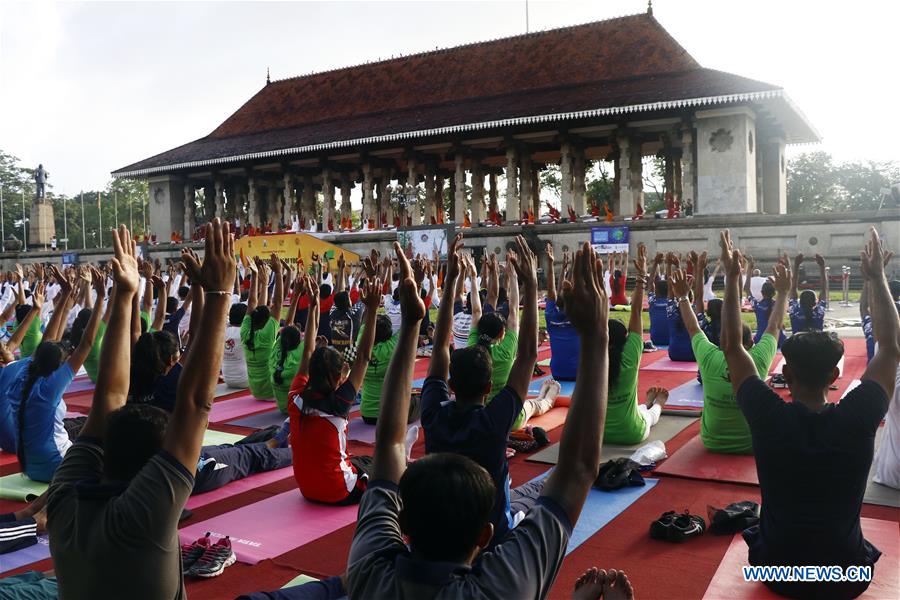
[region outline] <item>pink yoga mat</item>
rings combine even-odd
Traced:
[[[863,532],[867,540],[884,553],[875,565],[873,580],[868,589],[860,598],[877,599],[900,598],[900,541],[897,522],[866,518],[862,518],[861,523]],[[704,596],[704,600],[718,600],[725,598],[732,600],[774,600],[782,597],[768,590],[763,583],[744,582],[741,568],[747,564],[748,549],[740,533],[736,534],[711,581]]]
[[[694,479],[759,485],[754,457],[750,455],[742,455],[722,454],[709,452],[703,445],[698,434],[676,451],[656,469],[654,473],[661,474],[674,475]]]
[[[193,509],[237,495],[292,476],[292,467],[286,467],[281,469],[255,474],[240,480],[234,481],[220,488],[205,493],[190,497],[185,505],[187,509]]]
[[[689,362],[673,361],[667,357],[665,357],[641,367],[640,370],[649,371],[689,372],[696,372],[698,369],[696,362]]]
[[[348,439],[368,444],[375,444],[375,438],[376,426],[366,424],[361,417],[353,418],[349,421],[348,430]]]
[[[209,422],[222,422],[240,418],[258,412],[268,411],[272,409],[272,403],[267,401],[261,401],[254,398],[248,393],[247,395],[232,399],[216,401],[213,405],[209,418]]]
[[[304,499],[298,490],[294,489],[250,505],[189,526],[179,531],[181,543],[193,542],[208,532],[217,539],[229,535],[238,560],[253,565],[262,560],[274,557],[304,545],[354,522],[357,515],[357,506],[347,506],[339,507],[312,503]]]

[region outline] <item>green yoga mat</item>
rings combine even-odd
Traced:
[[[26,501],[26,497],[33,495],[38,496],[45,492],[48,488],[48,484],[31,480],[21,473],[15,473],[0,478],[0,498],[18,501]]]
[[[296,577],[285,584],[281,589],[283,589],[296,586],[315,581],[319,581],[317,579],[307,575],[301,574]]]
[[[235,434],[208,429],[204,434],[203,443],[204,446],[227,444],[233,444],[245,437],[239,434]]]
[[[537,362],[537,365],[540,366],[545,367],[549,367],[551,362],[551,358],[548,358]]]
[[[667,442],[687,427],[699,419],[683,416],[671,416],[663,415],[657,424],[651,430],[649,437],[645,440],[635,445],[623,446],[607,444],[603,444],[601,454],[601,461],[605,462],[609,460],[630,456],[639,448],[655,440]],[[525,461],[557,465],[559,454],[559,443],[555,443],[528,457]]]

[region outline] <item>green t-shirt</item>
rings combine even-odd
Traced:
[[[494,396],[506,386],[511,368],[517,354],[518,334],[514,331],[507,330],[503,338],[499,343],[493,344],[489,348],[492,359],[493,367],[491,381],[491,389],[486,404],[490,403]],[[477,325],[471,328],[467,342],[468,347],[478,343]]]
[[[247,365],[248,381],[250,390],[253,396],[258,399],[269,399],[273,397],[269,368],[269,361],[278,329],[278,323],[271,316],[264,326],[254,332],[252,337],[253,349],[248,348],[248,342],[251,337],[251,318],[248,314],[242,321],[240,333],[241,340]]]
[[[302,340],[296,348],[286,353],[281,376],[281,383],[277,383],[275,376],[281,357],[281,336],[280,331],[276,337],[269,359],[269,369],[271,376],[271,386],[279,409],[282,413],[287,414],[288,398],[289,391],[303,354],[304,345]]]
[[[139,315],[143,323],[145,331],[149,332],[153,332],[155,330],[151,326],[152,321],[150,315],[147,311],[140,310]]]
[[[644,439],[646,427],[644,418],[639,414],[637,398],[638,375],[643,349],[643,338],[639,333],[629,332],[624,345],[621,357],[621,369],[616,383],[609,388],[604,435],[603,439],[604,443],[627,445],[639,443]]]
[[[42,341],[41,322],[39,315],[34,318],[24,336],[19,347],[21,357],[23,358],[31,356]]]
[[[361,388],[361,396],[360,412],[362,416],[369,418],[378,418],[380,407],[380,398],[385,376],[392,356],[398,341],[399,331],[389,339],[374,345],[371,356]],[[360,331],[360,337],[363,332],[364,326]]]
[[[691,340],[693,350],[698,363],[704,390],[704,404],[701,419],[701,439],[705,447],[712,452],[738,454],[752,454],[751,436],[749,427],[736,401],[724,353],[707,339],[703,332],[698,332]],[[775,337],[765,333],[760,340],[749,352],[760,378],[765,378],[776,353],[777,343]]]
[[[90,351],[84,363],[84,367],[88,375],[91,382],[96,383],[99,366],[102,343],[107,324],[101,320],[98,327],[96,336]]]

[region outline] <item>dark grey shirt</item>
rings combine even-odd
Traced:
[[[162,451],[153,457],[128,484],[101,484],[104,451],[98,441],[80,438],[69,450],[56,472],[49,488],[48,506],[48,534],[61,598],[74,599],[127,598],[131,600],[179,600],[186,597],[181,569],[180,547],[177,529],[178,519],[193,486],[193,475],[172,456]]]
[[[369,486],[360,503],[357,525],[348,560],[348,590],[350,598],[383,599],[406,599],[543,598],[547,596],[559,571],[572,529],[569,519],[559,505],[543,495],[520,524],[507,535],[502,542],[482,555],[473,567],[462,564],[432,562],[413,559],[402,539],[398,518],[401,505],[397,485],[383,481],[373,481]]]

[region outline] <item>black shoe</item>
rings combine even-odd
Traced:
[[[538,448],[543,447],[549,444],[549,440],[546,432],[543,428],[539,427],[533,427],[531,433],[534,438]]]
[[[669,537],[669,533],[675,518],[675,511],[668,511],[663,513],[660,518],[651,523],[650,530],[650,537],[653,539],[668,541]]]
[[[702,517],[690,514],[687,510],[684,513],[675,517],[671,527],[668,531],[669,534],[668,541],[678,543],[683,542],[700,535],[706,530],[706,524]]]
[[[707,506],[707,515],[710,523],[709,528],[711,532],[717,535],[731,535],[759,524],[760,516],[760,506],[754,501],[743,501],[730,504],[721,510],[712,506]]]
[[[770,386],[774,388],[787,388],[787,383],[783,375],[783,374],[778,373],[771,375],[770,382]]]

